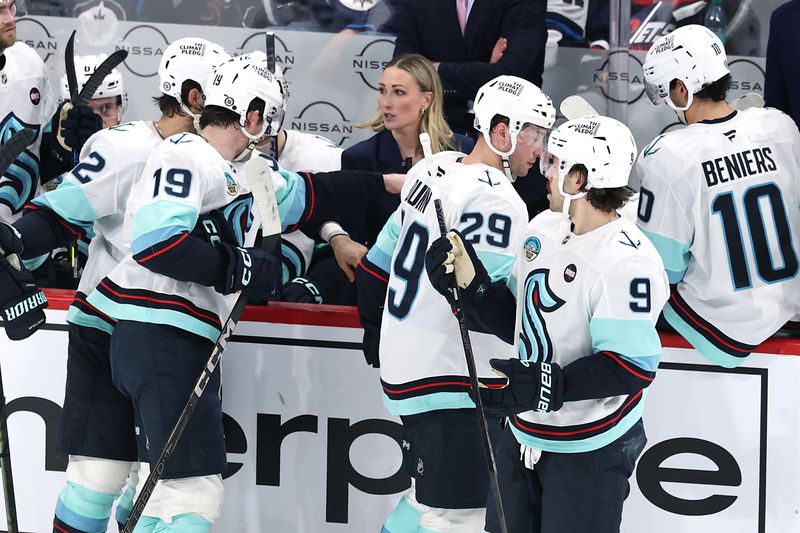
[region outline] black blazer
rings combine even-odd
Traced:
[[[389,130],[383,130],[343,151],[341,161],[341,169],[346,170],[359,170],[385,173],[407,173],[409,167],[402,159],[398,146]],[[401,202],[399,196],[384,191],[367,205],[363,211],[342,214],[339,221],[350,234],[352,239],[364,243],[372,244],[385,223]],[[468,137],[456,133],[454,140],[457,150],[468,154],[474,146],[474,141]]]
[[[463,37],[458,21],[455,0],[398,0],[394,3],[395,11],[390,27],[397,35],[394,56],[406,53],[419,53],[434,62],[441,62],[438,71],[444,87],[445,112],[448,122],[454,130],[463,133],[472,128],[471,117],[467,115],[467,101],[472,100],[480,87],[493,78],[504,74],[520,76],[541,87],[546,39],[546,0],[475,0],[470,12]],[[508,46],[501,60],[495,64],[489,63],[494,45],[500,36],[508,39]]]
[[[771,17],[766,60],[766,71],[764,92],[766,106],[780,109],[792,117],[796,124],[800,127],[800,63],[798,59],[800,52],[800,0],[793,0],[776,8]]]

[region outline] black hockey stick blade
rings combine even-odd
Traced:
[[[267,58],[267,67],[270,72],[274,74],[276,70],[275,65],[276,65],[275,46],[275,36],[274,32],[266,32],[266,46],[265,50]]]
[[[35,131],[29,128],[25,128],[15,133],[5,142],[0,147],[0,176],[4,173],[24,150],[33,143],[37,135]]]
[[[65,50],[65,68],[70,98],[70,102],[76,102],[78,97],[78,89],[77,74],[75,68],[74,41],[76,34],[74,29],[67,43]]]
[[[96,90],[102,83],[105,78],[120,64],[127,58],[128,50],[117,50],[108,57],[97,68],[84,85],[78,96],[77,103],[81,105],[87,105],[92,98]]]

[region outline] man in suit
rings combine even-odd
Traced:
[[[446,119],[454,132],[474,135],[469,101],[483,84],[502,74],[519,76],[541,87],[546,37],[546,0],[396,0],[394,4],[395,12],[390,26],[397,36],[394,56],[406,53],[419,53],[435,63],[444,88],[444,107]]]
[[[800,34],[796,31],[800,24],[800,0],[792,0],[779,7],[773,12],[770,23],[770,30],[766,57],[765,100],[766,106],[778,108],[791,116],[796,124],[800,127],[800,68],[797,63],[797,56],[800,51]]]

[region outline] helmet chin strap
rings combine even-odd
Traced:
[[[564,192],[563,185],[565,176],[559,176],[559,181],[558,183],[559,191],[564,200],[562,206],[561,212],[562,216],[560,223],[559,222],[558,234],[563,243],[571,231],[572,225],[570,215],[570,208],[572,200],[575,200],[581,198],[587,194],[587,191],[582,191],[576,194],[568,194]]]
[[[665,99],[668,106],[673,109],[678,117],[680,122],[684,124],[688,124],[686,117],[686,112],[691,106],[693,102],[693,94],[689,92],[686,105],[682,107],[675,105],[671,98],[668,95]]]
[[[510,150],[504,152],[496,148],[492,143],[488,132],[484,131],[483,134],[484,139],[489,147],[493,152],[501,157],[502,161],[503,170],[508,180],[514,183],[516,177],[512,175],[508,158],[516,149],[517,139],[516,133],[511,133],[511,146]]]
[[[246,119],[240,119],[241,132],[246,136],[249,141],[247,146],[236,156],[234,157],[233,161],[242,161],[248,159],[253,151],[259,140],[261,140],[266,131],[266,128],[258,134],[252,134],[247,130],[243,121],[246,122]]]

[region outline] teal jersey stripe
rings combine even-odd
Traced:
[[[476,252],[479,259],[487,271],[491,278],[492,282],[506,280],[510,275],[515,259],[513,256],[485,250],[477,250]]]
[[[32,201],[33,205],[38,205],[50,210],[69,223],[80,227],[87,232],[91,232],[94,222],[98,217],[85,193],[80,186],[69,180],[64,180],[56,189],[39,196]]]
[[[446,409],[454,409],[475,408],[475,404],[469,397],[468,393],[452,392],[438,392],[434,393],[400,400],[393,400],[384,394],[383,403],[391,415],[399,416],[412,415],[432,411]]]
[[[217,341],[220,333],[219,329],[179,311],[167,309],[146,308],[129,304],[120,304],[109,299],[95,290],[87,298],[88,302],[103,313],[117,320],[128,320],[149,323],[154,323],[176,327],[203,337],[207,338],[213,342]]]
[[[647,231],[643,229],[641,230],[654,245],[661,257],[665,267],[670,283],[674,284],[678,282],[682,279],[689,262],[691,256],[689,244],[680,242],[676,240]]]
[[[512,270],[508,277],[506,281],[506,285],[509,289],[516,299],[517,295],[517,279]]]
[[[589,324],[593,350],[596,353],[602,351],[609,351],[617,353],[637,361],[641,359],[642,363],[637,362],[638,365],[650,371],[654,371],[657,366],[662,349],[659,337],[654,325],[649,319],[635,320],[630,319],[598,318],[592,317]],[[642,364],[652,357],[656,357],[652,368],[648,368]]]
[[[548,452],[565,453],[582,453],[599,449],[615,441],[631,428],[642,416],[644,409],[644,400],[648,391],[644,390],[642,399],[636,407],[605,432],[583,440],[565,441],[556,441],[534,437],[521,431],[512,424],[508,424],[518,442],[527,446]]]
[[[68,310],[66,321],[69,323],[81,326],[94,328],[105,332],[109,334],[113,334],[113,326],[107,322],[95,316],[90,315],[71,305]]]
[[[734,357],[724,352],[715,346],[687,323],[675,312],[670,302],[668,302],[663,309],[663,314],[668,323],[702,355],[715,364],[727,368],[733,368],[744,362],[748,358],[744,357]]]
[[[394,213],[387,221],[381,230],[373,246],[378,248],[390,257],[393,255],[396,244],[398,240],[401,229],[400,227],[395,219]],[[390,271],[387,267],[386,272]]]
[[[382,249],[377,246],[373,246],[369,251],[367,255],[367,259],[372,263],[380,268],[385,272],[389,273],[391,266],[391,256],[386,254]]]
[[[157,244],[165,241],[172,237],[188,230],[181,226],[164,226],[166,227],[156,229],[138,237],[132,240],[131,245],[132,254],[135,255]]]
[[[276,189],[276,199],[283,230],[290,226],[298,223],[305,211],[306,189],[305,181],[299,174],[282,169],[277,172],[279,172],[285,181],[285,185]]]
[[[136,239],[141,236],[165,227],[179,227],[190,232],[196,224],[199,214],[198,209],[193,205],[165,200],[160,200],[143,206],[134,214],[132,230],[132,239]]]

